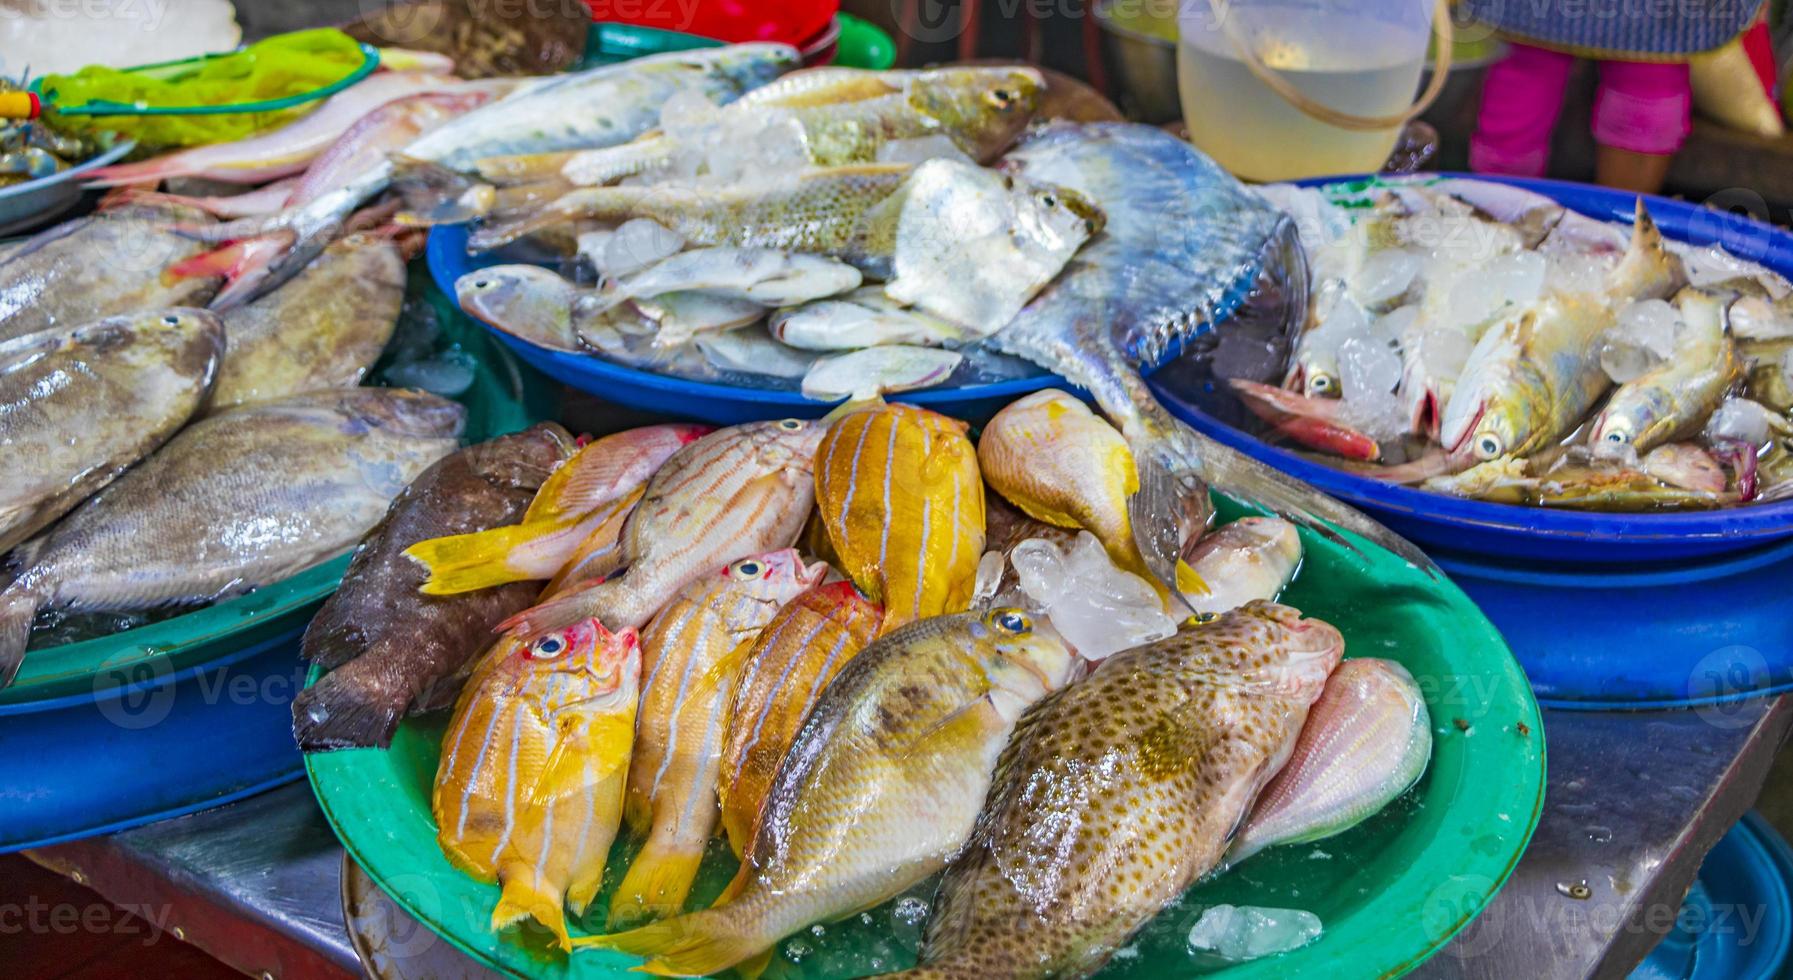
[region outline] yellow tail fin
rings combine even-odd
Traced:
[[[432,595],[451,595],[528,579],[533,577],[511,566],[510,557],[520,546],[531,542],[543,534],[541,526],[509,525],[469,534],[430,539],[416,543],[405,551],[406,556],[426,566],[429,576],[419,591]]]
[[[640,971],[657,975],[683,977],[709,975],[753,959],[768,949],[770,944],[760,938],[737,935],[727,931],[728,923],[720,916],[707,911],[657,922],[625,932],[575,940],[574,949],[589,946],[610,949],[647,958]]]
[[[645,921],[680,915],[704,854],[701,846],[691,850],[681,850],[650,837],[629,868],[612,899],[609,921],[610,928],[629,927]]]
[[[492,913],[490,926],[494,932],[528,918],[533,918],[556,934],[561,949],[570,951],[572,947],[566,925],[561,896],[527,872],[514,875],[504,875],[501,896]]]

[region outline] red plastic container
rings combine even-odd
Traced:
[[[594,20],[635,25],[694,34],[732,43],[751,41],[777,41],[805,49],[820,39],[822,34],[830,29],[839,7],[838,0],[705,0],[688,6],[680,3],[644,3],[639,0],[585,0]]]

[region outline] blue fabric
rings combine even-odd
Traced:
[[[1718,47],[1735,38],[1751,23],[1763,0],[1463,0],[1456,15],[1492,26],[1514,39],[1594,57],[1669,60]]]

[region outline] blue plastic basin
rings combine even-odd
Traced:
[[[1793,855],[1784,839],[1757,813],[1748,813],[1711,849],[1678,913],[1675,927],[1630,975],[1630,980],[1779,980],[1793,963]]]

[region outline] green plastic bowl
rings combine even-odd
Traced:
[[[301,628],[336,586],[349,560],[346,554],[273,585],[175,617],[103,637],[29,651],[13,684],[0,693],[0,705],[48,700],[172,674],[187,667],[217,659],[271,636]],[[430,304],[442,329],[436,347],[457,346],[477,359],[475,382],[459,399],[469,408],[465,438],[474,442],[523,428],[553,413],[553,385],[521,363],[483,329],[469,320],[432,285],[420,262],[412,269],[408,294]]]
[[[1156,979],[1209,971],[1185,951],[1185,936],[1203,908],[1221,902],[1308,909],[1324,922],[1323,938],[1300,950],[1220,970],[1226,978],[1390,977],[1416,967],[1485,907],[1517,863],[1539,819],[1544,787],[1544,739],[1539,713],[1525,676],[1495,629],[1452,582],[1431,579],[1390,554],[1366,545],[1362,556],[1303,530],[1307,559],[1284,600],[1341,628],[1350,655],[1388,657],[1404,664],[1423,688],[1434,724],[1435,746],[1430,766],[1419,785],[1378,815],[1338,837],[1261,854],[1167,908],[1101,976]],[[639,960],[614,952],[583,952],[569,958],[554,950],[545,930],[491,934],[486,924],[499,890],[452,869],[437,846],[429,802],[446,712],[403,722],[390,750],[350,750],[306,756],[307,770],[323,811],[349,853],[397,903],[454,946],[489,967],[514,975],[547,978],[625,978]],[[897,917],[890,905],[825,928],[821,938],[805,932],[781,945],[784,976],[831,977],[822,960],[842,954],[889,971],[911,963],[920,926]],[[713,841],[691,907],[699,907],[721,891],[736,862]],[[600,930],[608,895],[624,868],[627,845],[618,844],[590,924]],[[810,948],[801,965],[791,961],[793,943]],[[909,893],[927,899],[931,882]],[[1225,517],[1244,513],[1238,506],[1223,506]],[[594,932],[575,921],[575,934]]]
[[[620,23],[594,22],[588,31],[586,53],[580,67],[589,68],[656,54],[707,47],[719,46],[722,42],[702,36]],[[889,68],[895,61],[896,51],[894,41],[875,25],[850,15],[840,14],[836,17],[839,33],[832,65],[880,70]]]

